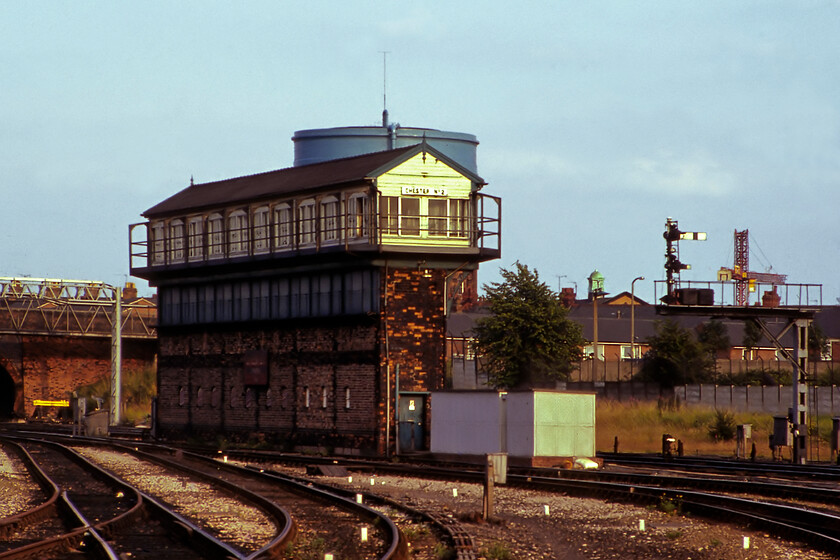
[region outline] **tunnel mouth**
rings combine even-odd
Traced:
[[[15,385],[9,373],[0,365],[0,419],[7,419],[15,417],[14,408],[16,393]]]

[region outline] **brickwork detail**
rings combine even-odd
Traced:
[[[160,335],[158,423],[163,433],[212,434],[222,432],[228,437],[243,438],[255,435],[297,446],[345,447],[372,451],[377,447],[378,429],[373,412],[377,406],[376,380],[379,376],[378,327],[369,317],[363,317],[354,324],[327,325],[335,322],[325,318],[316,326],[281,324],[273,328],[245,328],[185,334],[163,330]],[[254,349],[268,350],[269,381],[267,386],[249,387],[243,384],[243,357],[245,352]],[[347,409],[348,389],[351,405]]]
[[[387,351],[382,354],[382,368],[390,364],[391,386],[396,388],[396,372],[399,365],[399,392],[425,392],[444,388],[445,378],[445,335],[444,292],[445,270],[406,269],[390,269],[387,275],[383,275],[383,294],[382,311],[384,328],[387,333]],[[430,426],[430,400],[425,398],[424,424]],[[383,402],[379,412],[381,426],[386,424],[387,408]],[[388,446],[395,448],[396,431],[392,429]],[[423,445],[428,449],[430,435],[427,430]],[[392,396],[391,416],[396,403]],[[381,445],[379,454],[385,454],[385,448]],[[381,394],[386,395],[384,386]]]
[[[430,391],[444,388],[445,374],[445,317],[443,311],[443,290],[445,271],[441,270],[398,269],[389,271],[387,280],[388,304],[383,306],[389,346],[388,357],[391,367],[400,364],[400,389],[407,391]]]
[[[379,317],[323,318],[316,321],[275,323],[270,326],[207,327],[206,332],[181,332],[175,329],[160,329],[158,425],[163,433],[223,434],[227,437],[242,438],[256,435],[297,447],[321,446],[383,455],[396,444],[393,418],[396,365],[400,365],[400,391],[429,391],[443,388],[445,376],[445,320],[443,309],[445,270],[383,269],[380,279],[380,312]],[[269,351],[269,384],[264,387],[246,387],[243,383],[243,354],[256,348]],[[392,378],[387,381],[384,372],[389,370]]]
[[[35,413],[33,401],[37,399],[53,400],[68,399],[77,388],[109,377],[111,370],[111,339],[72,337],[40,336],[26,336],[19,337],[2,337],[0,344],[0,364],[11,377],[16,390],[14,411],[17,415],[29,417]],[[156,345],[155,340],[139,340],[127,339],[122,342],[122,370],[129,371],[152,367],[155,361]]]

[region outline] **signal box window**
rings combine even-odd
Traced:
[[[381,196],[380,223],[380,227],[383,234],[394,235],[399,235],[399,198],[391,196]]]
[[[400,235],[418,236],[420,233],[420,198],[401,198],[400,201],[401,206],[400,211],[401,224]]]
[[[274,208],[274,228],[275,246],[281,249],[290,247],[292,243],[293,225],[291,207],[285,203]]]
[[[428,202],[429,224],[429,236],[447,236],[447,199],[430,199]]]

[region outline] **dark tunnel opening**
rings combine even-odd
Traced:
[[[9,373],[0,365],[0,418],[6,419],[14,416],[15,392],[15,385]]]

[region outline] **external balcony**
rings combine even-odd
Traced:
[[[500,257],[501,243],[501,199],[476,192],[467,205],[436,206],[433,213],[426,204],[419,213],[405,207],[367,211],[366,205],[341,205],[343,212],[328,204],[316,205],[310,208],[303,205],[260,207],[252,210],[216,211],[197,215],[168,217],[130,225],[129,230],[131,275],[148,279],[200,274],[213,270],[252,269],[282,266],[342,259],[375,259],[426,261],[430,267],[435,263],[477,263]]]

